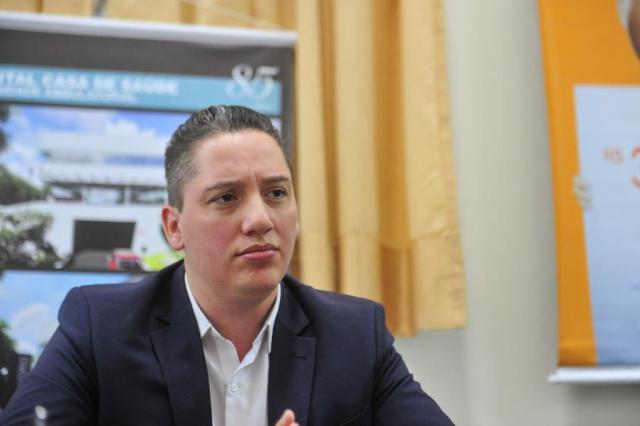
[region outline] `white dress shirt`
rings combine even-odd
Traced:
[[[274,323],[279,307],[281,292],[280,283],[277,288],[276,300],[262,328],[254,340],[250,350],[240,363],[235,347],[232,342],[221,335],[206,317],[197,303],[191,291],[185,273],[185,285],[197,322],[201,338],[208,376],[213,426],[267,426],[267,400],[269,361]]]

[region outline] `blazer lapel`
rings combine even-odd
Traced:
[[[158,302],[155,314],[157,322],[155,328],[151,333],[153,345],[165,379],[175,423],[177,426],[212,425],[208,378],[202,347],[197,325],[184,285],[184,268],[180,267],[175,270],[169,286],[163,294]]]
[[[281,302],[275,324],[271,351],[270,356],[268,393],[268,425],[274,425],[282,414],[285,409],[289,408],[294,411],[297,422],[303,426],[308,424],[309,410],[315,363],[315,337],[299,335],[306,328],[310,322],[286,285],[282,284]]]

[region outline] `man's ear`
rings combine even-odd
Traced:
[[[167,240],[174,250],[182,250],[184,246],[180,224],[180,213],[176,207],[169,205],[164,205],[161,212],[162,226]]]

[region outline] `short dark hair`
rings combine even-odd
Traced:
[[[256,130],[264,132],[273,138],[281,148],[286,160],[287,156],[280,135],[268,117],[253,110],[242,106],[236,106],[214,105],[193,113],[186,122],[179,126],[172,136],[165,151],[165,174],[167,185],[168,203],[181,211],[183,203],[183,185],[194,176],[195,170],[194,148],[201,140],[220,134],[238,132],[244,130]]]

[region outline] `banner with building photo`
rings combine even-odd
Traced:
[[[280,130],[292,153],[292,68],[294,35],[287,33],[195,27],[1,13],[0,22],[0,212],[0,366],[17,353],[37,357],[57,325],[56,314],[63,297],[71,287],[83,284],[130,281],[178,260],[181,255],[172,251],[163,237],[159,211],[166,198],[163,161],[164,149],[171,134],[192,112],[212,104],[244,105],[268,115]],[[15,368],[0,378],[0,408],[10,374],[15,383]]]
[[[616,0],[589,2],[578,0],[540,0],[540,6],[555,203],[558,282],[559,366],[631,367],[640,365],[640,157],[640,0]]]

